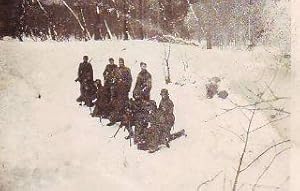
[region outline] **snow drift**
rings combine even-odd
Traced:
[[[244,142],[235,135],[243,135],[249,123],[245,115],[249,116],[249,112],[233,111],[217,117],[224,109],[233,107],[231,101],[241,104],[247,104],[247,96],[252,96],[243,88],[262,89],[264,83],[272,82],[272,89],[283,96],[289,96],[289,70],[283,67],[272,53],[266,52],[262,47],[250,52],[238,50],[204,50],[193,46],[171,45],[170,65],[172,84],[164,85],[164,56],[169,44],[140,41],[71,42],[67,43],[47,42],[30,42],[0,41],[0,68],[0,190],[7,191],[47,190],[51,191],[80,190],[173,190],[231,190]],[[152,99],[159,101],[160,88],[169,88],[171,98],[174,102],[176,119],[174,131],[185,129],[188,136],[171,142],[170,149],[165,148],[153,154],[137,150],[135,146],[130,147],[128,141],[123,138],[128,132],[120,132],[115,139],[108,138],[115,132],[116,128],[103,125],[97,119],[90,117],[88,108],[78,106],[75,100],[79,94],[79,84],[74,82],[79,64],[84,54],[89,56],[94,69],[94,77],[102,79],[102,73],[109,57],[118,58],[123,56],[126,65],[130,68],[135,79],[139,70],[139,62],[144,61],[153,77]],[[249,136],[249,142],[243,167],[250,162],[260,153],[273,144],[288,139],[288,126],[286,120],[278,124],[269,124]],[[288,190],[289,154],[285,152],[277,157],[266,173],[259,182],[255,190]],[[239,183],[239,190],[250,190],[276,153],[272,149],[240,176]],[[205,99],[205,85],[210,77],[221,77],[220,89],[229,91],[229,99]],[[253,129],[270,121],[269,113],[258,111],[253,118]],[[279,151],[286,148],[288,144],[281,144],[274,149]]]

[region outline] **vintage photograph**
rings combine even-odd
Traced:
[[[291,191],[290,159],[293,146],[290,120],[293,109],[291,98],[293,93],[292,26],[291,1],[287,0],[0,0],[0,191],[172,191]]]

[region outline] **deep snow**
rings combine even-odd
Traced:
[[[202,190],[230,190],[239,158],[243,148],[243,142],[227,130],[241,135],[247,127],[249,121],[239,109],[216,118],[214,116],[222,112],[222,108],[232,108],[231,100],[241,104],[248,104],[246,97],[250,96],[245,87],[251,88],[255,90],[263,88],[265,83],[269,83],[276,72],[277,74],[271,86],[281,96],[289,96],[289,71],[279,62],[275,52],[267,52],[262,47],[251,52],[239,50],[204,50],[193,46],[171,45],[171,77],[173,84],[164,85],[164,75],[163,60],[168,44],[140,41],[71,42],[67,43],[47,42],[30,42],[0,41],[0,68],[0,181],[0,190],[9,191],[47,190],[51,191],[70,190],[150,190],[196,190],[198,185],[220,173],[213,182],[206,185]],[[102,73],[109,57],[113,57],[116,61],[120,57],[124,57],[126,66],[129,66],[135,79],[139,70],[139,62],[145,61],[153,77],[152,98],[159,102],[159,93],[161,88],[165,87],[169,89],[171,97],[175,104],[175,112],[176,118],[175,131],[184,128],[189,136],[172,141],[170,150],[166,148],[152,154],[137,150],[135,146],[130,147],[129,142],[124,139],[126,132],[120,131],[115,140],[109,137],[116,131],[116,127],[108,127],[100,124],[99,120],[90,117],[88,108],[80,107],[75,101],[79,93],[79,86],[75,81],[79,62],[86,53],[91,58],[95,77],[102,79]],[[251,135],[245,159],[245,165],[269,146],[277,142],[288,139],[288,119],[265,127]],[[256,190],[288,190],[289,164],[289,151],[277,157],[265,176],[260,181]],[[239,190],[249,190],[276,153],[272,150],[241,175],[239,183]],[[205,99],[205,83],[213,76],[219,76],[222,80],[220,88],[229,91],[229,99],[224,100],[217,98]],[[270,113],[257,112],[254,117],[253,128],[267,123]],[[275,149],[279,152],[290,145],[284,144]],[[183,63],[189,63],[184,73]],[[42,99],[36,99],[39,93]],[[278,103],[286,105],[286,101]]]

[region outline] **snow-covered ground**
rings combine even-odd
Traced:
[[[245,139],[245,131],[249,124],[250,112],[237,110],[215,117],[225,111],[221,109],[234,107],[231,101],[242,105],[248,103],[247,98],[253,96],[246,88],[261,92],[267,83],[280,96],[289,96],[290,75],[284,64],[278,62],[277,54],[258,47],[255,51],[229,50],[206,50],[193,46],[171,45],[170,62],[172,84],[165,85],[163,60],[168,49],[168,44],[144,41],[73,42],[66,43],[48,42],[30,42],[0,41],[0,190],[7,191],[58,191],[101,190],[144,191],[169,190],[207,190],[215,191],[222,190],[231,190],[244,144],[236,135],[241,135]],[[159,101],[160,88],[168,88],[175,105],[176,122],[174,131],[185,129],[189,136],[172,141],[169,149],[165,148],[153,154],[137,150],[135,146],[130,147],[129,142],[123,138],[128,133],[121,130],[115,139],[109,138],[116,131],[116,127],[108,127],[100,123],[98,119],[90,117],[88,108],[78,106],[75,100],[79,94],[79,84],[74,82],[79,64],[84,54],[89,56],[94,69],[94,77],[102,79],[102,73],[109,57],[113,57],[117,61],[119,57],[124,57],[125,63],[131,70],[134,78],[136,78],[141,60],[148,63],[148,69],[153,77],[152,99]],[[276,157],[271,166],[267,168],[275,154],[288,147],[290,144],[282,144],[269,151],[249,168],[241,173],[238,185],[240,191],[251,190],[259,176],[264,173],[255,190],[288,190],[289,172],[289,152],[284,152]],[[288,119],[267,126],[250,134],[242,169],[268,147],[289,138],[289,128]],[[221,77],[220,89],[229,91],[229,98],[224,100],[219,98],[205,99],[205,85],[210,77]],[[267,123],[273,113],[256,111],[251,129]],[[289,103],[285,100],[279,103],[287,109]],[[205,181],[209,182],[199,187]],[[103,124],[108,123],[104,119]],[[40,93],[41,99],[37,98]]]

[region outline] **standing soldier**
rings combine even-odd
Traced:
[[[106,67],[104,73],[103,71],[104,81],[104,87],[106,92],[107,90],[107,95],[109,100],[111,100],[114,95],[115,97],[115,90],[116,78],[115,74],[116,72],[117,66],[118,65],[114,64],[114,60],[113,58],[109,58],[109,63]]]
[[[116,84],[115,85],[115,93],[116,95],[112,97],[111,105],[113,110],[110,115],[109,120],[110,118],[110,123],[106,125],[110,126],[113,125],[117,122],[122,120],[122,118],[125,113],[125,107],[129,100],[128,95],[131,88],[132,81],[132,77],[130,69],[124,65],[124,60],[123,58],[119,58],[119,66],[115,71]]]
[[[130,91],[132,83],[132,77],[130,69],[124,65],[124,60],[123,58],[119,58],[119,66],[116,73],[117,85],[117,93],[119,98],[122,99],[128,100],[128,95]]]
[[[167,89],[162,89],[160,94],[162,97],[161,102],[160,102],[157,114],[157,121],[159,125],[160,137],[160,142],[168,147],[169,147],[170,136],[171,134],[170,133],[171,129],[174,124],[175,120],[175,117],[173,113],[174,107],[174,105],[172,101],[169,97],[169,94]]]
[[[80,102],[84,101],[84,82],[87,80],[92,80],[93,82],[93,71],[92,66],[88,61],[88,56],[84,56],[83,58],[83,62],[79,64],[78,72],[78,76],[76,80],[75,79],[76,83],[78,80],[80,83],[80,95],[77,99],[77,100],[75,101]]]
[[[147,70],[147,64],[143,62],[140,63],[141,71],[138,75],[135,87],[133,93],[134,94],[139,94],[143,100],[150,100],[150,91],[152,87],[152,79],[151,75]]]

